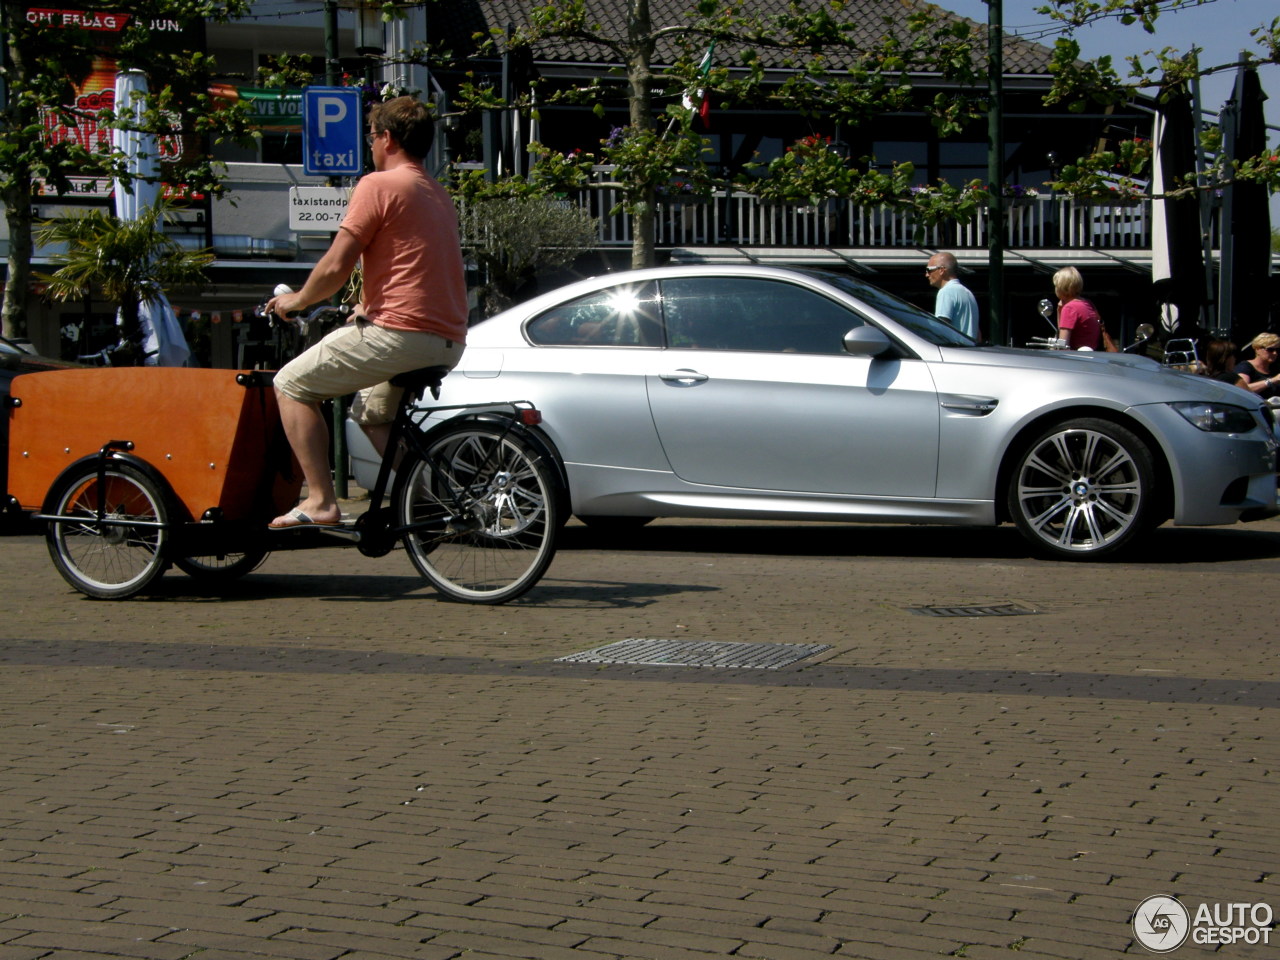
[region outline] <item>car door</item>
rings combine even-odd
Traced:
[[[799,284],[772,279],[706,276],[664,279],[661,288],[667,347],[648,381],[649,402],[660,441],[674,473],[689,483],[785,492],[895,497],[933,497],[937,480],[939,413],[937,394],[927,364],[917,359],[871,359],[852,356],[843,349],[844,334],[868,321],[841,303]]]

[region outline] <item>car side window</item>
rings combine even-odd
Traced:
[[[557,306],[537,316],[526,324],[526,335],[536,345],[556,346],[656,347],[661,345],[660,305],[655,282],[638,286],[633,284],[609,288]]]
[[[850,330],[866,322],[845,306],[804,287],[783,281],[735,277],[671,278],[661,281],[668,347],[779,353],[844,354],[843,339]]]

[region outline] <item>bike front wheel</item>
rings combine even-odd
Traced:
[[[407,528],[403,538],[410,559],[423,576],[449,598],[472,603],[498,604],[522,595],[542,577],[554,557],[556,536],[560,527],[558,473],[540,450],[500,424],[475,420],[446,431],[431,440],[426,458],[408,457],[398,470],[397,489],[393,496],[399,526]]]
[[[164,493],[145,473],[126,462],[109,463],[101,477],[96,464],[88,463],[64,479],[54,497],[56,514],[70,519],[50,521],[46,534],[47,544],[56,569],[70,585],[88,596],[101,599],[124,599],[137,594],[163,573],[168,564],[165,555],[168,538],[168,507]],[[101,508],[104,522],[97,522]]]
[[[176,566],[189,576],[207,583],[216,584],[224,584],[232,582],[251,572],[259,566],[269,553],[265,546],[251,545],[241,551],[188,557],[175,559]]]

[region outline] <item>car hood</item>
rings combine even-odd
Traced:
[[[1203,377],[1172,370],[1147,357],[1128,354],[1081,351],[1043,351],[998,347],[940,348],[940,360],[944,362],[1024,371],[1075,378],[1094,377],[1123,382],[1150,402],[1165,402],[1182,399],[1229,402],[1251,408],[1263,405],[1261,400],[1241,388]]]

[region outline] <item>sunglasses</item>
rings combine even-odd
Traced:
[[[1263,347],[1259,348],[1260,350],[1271,353],[1275,353],[1280,352],[1280,346],[1272,346],[1268,347]]]
[[[943,269],[942,265],[934,265],[930,266],[925,266],[925,273],[931,273],[937,270]]]

